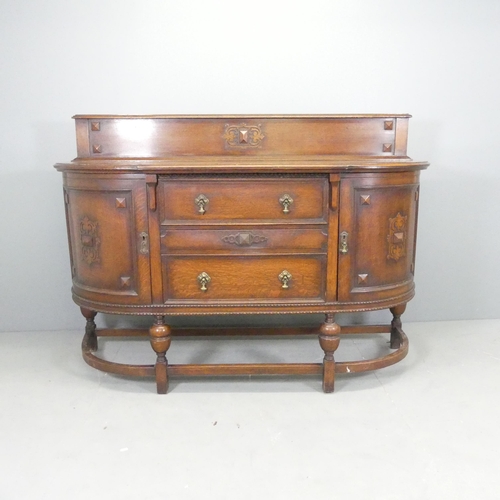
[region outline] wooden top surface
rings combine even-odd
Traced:
[[[344,119],[387,118],[412,118],[411,114],[387,114],[281,114],[198,114],[164,114],[142,115],[124,115],[102,114],[78,114],[71,117],[74,119],[211,119],[247,119],[251,118],[272,119]]]

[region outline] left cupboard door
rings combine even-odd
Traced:
[[[151,300],[150,251],[149,246],[147,195],[144,176],[131,174],[101,176],[72,173],[65,173],[64,186],[73,282],[73,293],[78,303],[78,297],[97,303],[133,305],[134,304],[149,304]]]

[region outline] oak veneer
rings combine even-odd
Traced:
[[[155,377],[159,394],[167,392],[169,376],[268,374],[323,375],[323,391],[332,393],[336,374],[383,368],[404,358],[409,345],[400,319],[407,302],[413,297],[419,184],[419,171],[429,163],[412,161],[406,154],[409,115],[185,116],[135,116],[77,115],[76,122],[78,157],[70,163],[55,165],[64,175],[64,191],[73,282],[73,297],[87,321],[82,349],[85,362],[98,369],[118,374]],[[256,328],[218,329],[207,332],[222,335],[317,334],[324,354],[323,363],[277,364],[169,365],[166,354],[174,336],[207,333],[199,329],[171,329],[164,317],[179,315],[248,314],[325,313],[325,322],[317,328],[260,329]],[[96,356],[98,336],[123,336],[148,335],[157,358],[154,365],[133,365],[106,361]],[[390,334],[391,353],[377,359],[337,363],[333,357],[343,334]],[[148,315],[154,318],[150,331],[97,329],[94,320],[97,313]],[[340,326],[335,322],[335,313],[373,310],[389,308],[394,316],[390,325]]]

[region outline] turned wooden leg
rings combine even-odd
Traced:
[[[80,309],[82,314],[87,320],[86,324],[85,331],[84,343],[89,350],[93,352],[97,351],[98,348],[96,330],[96,324],[94,320],[97,312],[92,310],[81,307]]]
[[[319,340],[321,348],[324,350],[325,354],[323,362],[323,391],[326,393],[330,393],[334,391],[335,375],[335,368],[334,351],[338,348],[340,340],[339,335],[341,328],[335,321],[335,315],[331,313],[326,315],[326,321],[321,325],[320,329]]]
[[[400,317],[404,312],[406,308],[406,303],[391,307],[390,310],[393,315],[393,319],[391,323],[391,327],[390,346],[391,349],[399,349],[401,346],[403,329],[402,331],[402,322]]]
[[[168,364],[166,356],[166,352],[170,346],[171,340],[170,334],[171,330],[170,326],[165,324],[163,316],[157,316],[154,325],[152,325],[149,331],[151,345],[157,356],[155,367],[155,372],[158,394],[166,394],[168,389],[168,375],[167,370]]]

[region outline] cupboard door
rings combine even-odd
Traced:
[[[413,280],[417,219],[418,195],[418,172],[403,172],[396,175],[381,174],[347,175],[341,182],[339,240],[339,301],[359,302],[374,301],[395,298],[410,291],[413,287]]]
[[[126,304],[143,304],[151,302],[151,292],[148,225],[145,182],[143,178],[126,175],[111,179],[105,176],[89,178],[80,174],[68,174],[65,185],[73,280],[73,290],[76,295],[99,302]]]

